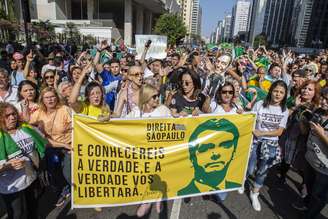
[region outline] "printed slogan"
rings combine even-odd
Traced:
[[[77,208],[117,206],[177,198],[183,196],[192,196],[210,193],[217,190],[226,191],[238,189],[242,185],[245,175],[255,117],[252,113],[243,115],[213,116],[174,119],[174,118],[138,120],[113,120],[107,123],[102,123],[87,117],[79,115],[74,115],[74,136],[73,169],[72,173],[73,183],[73,191],[72,207]]]

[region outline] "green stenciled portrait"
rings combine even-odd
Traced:
[[[203,192],[206,192],[224,189],[235,188],[240,187],[240,184],[226,180],[226,175],[229,168],[230,164],[234,157],[238,145],[239,135],[238,128],[233,123],[226,119],[210,119],[197,127],[190,136],[188,145],[189,149],[189,157],[194,169],[194,177],[186,187],[178,191],[178,195],[185,195]]]

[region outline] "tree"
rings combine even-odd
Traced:
[[[267,47],[268,45],[267,37],[265,33],[260,33],[262,34],[257,35],[254,40],[253,46],[254,48],[258,48],[261,44],[261,46],[263,45]]]
[[[64,34],[67,42],[71,43],[74,42],[79,42],[81,38],[81,35],[78,29],[74,23],[72,22],[67,22],[64,30]]]
[[[13,0],[7,0],[7,4],[8,8],[6,10],[5,6],[5,2],[1,2],[0,5],[0,42],[7,42],[11,40],[14,41],[18,35],[19,30],[19,26],[14,15],[14,10],[13,6],[14,4]]]
[[[168,37],[168,44],[171,45],[175,45],[183,38],[184,38],[187,33],[187,31],[182,19],[179,15],[166,13],[166,14],[161,15],[158,19],[155,26],[154,31],[155,33],[160,35],[164,35]]]
[[[44,43],[49,43],[55,41],[56,37],[55,30],[55,26],[48,20],[46,21],[32,22],[32,33],[34,36],[37,42]]]
[[[8,20],[0,18],[0,42],[1,42],[15,41],[17,34],[18,36],[19,30],[19,26],[16,22],[12,22]]]

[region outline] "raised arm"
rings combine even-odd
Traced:
[[[140,62],[143,69],[143,70],[147,67],[146,58],[147,53],[151,44],[151,41],[148,41],[145,45],[144,50],[141,57]]]
[[[32,50],[30,50],[30,52],[26,57],[26,65],[25,63],[23,74],[24,72],[24,77],[26,80],[29,72],[29,70],[30,66],[33,60],[34,59]]]
[[[77,100],[79,96],[81,87],[83,83],[84,79],[87,74],[91,72],[92,68],[92,66],[93,65],[89,64],[88,65],[84,67],[81,73],[81,75],[76,83],[74,84],[71,95],[70,96],[68,101],[70,106],[71,107],[72,107],[75,112],[80,112],[82,109],[82,105]]]

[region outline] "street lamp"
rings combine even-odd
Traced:
[[[28,27],[27,23],[31,23],[31,20],[29,8],[29,1],[27,0],[22,0],[20,1],[21,5],[22,15],[23,16],[24,28],[26,43],[28,45],[30,44],[31,40],[31,39],[28,33]]]

